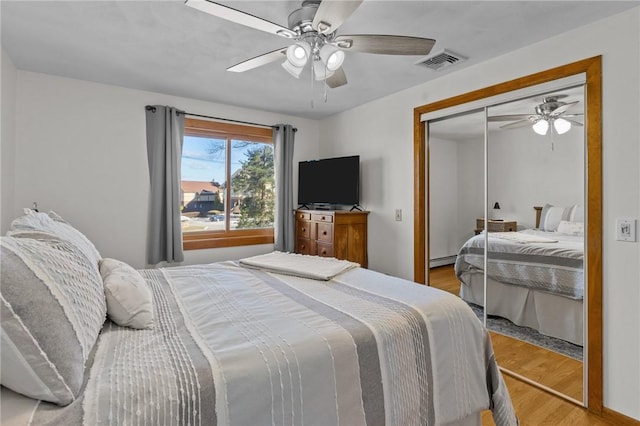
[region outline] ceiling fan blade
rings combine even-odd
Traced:
[[[296,37],[296,33],[288,28],[271,22],[247,13],[207,0],[186,0],[185,4],[193,8],[210,14],[217,17],[236,23],[249,27],[287,38],[292,38]]]
[[[578,103],[580,101],[573,101],[575,102],[568,103],[560,106],[552,111],[549,115],[552,117],[556,117],[562,114],[567,111],[570,107]]]
[[[347,84],[347,80],[346,75],[342,67],[339,67],[334,73],[334,74],[327,78],[326,81],[327,85],[331,88],[336,88]]]
[[[250,70],[284,58],[285,57],[287,48],[280,48],[280,49],[263,54],[239,63],[228,68],[227,67],[227,71],[238,72],[242,72]]]
[[[501,129],[511,129],[529,126],[531,126],[533,122],[528,119],[524,119],[526,120],[521,120],[516,122],[500,126]]]
[[[399,55],[427,55],[435,44],[435,40],[426,38],[390,35],[342,35],[335,38],[335,45],[340,48],[345,50],[370,53],[378,54]]]
[[[337,0],[323,0],[319,5],[315,14],[312,24],[313,29],[323,34],[329,34],[335,32],[354,11],[359,7],[363,0],[349,0],[345,1]]]
[[[583,123],[581,123],[575,120],[570,119],[563,117],[565,120],[573,124],[573,125],[582,126],[583,126]]]
[[[538,118],[538,116],[533,116],[530,114],[511,114],[513,115],[508,115],[490,116],[486,118],[490,122],[509,121],[513,121],[526,119],[530,120],[530,116],[534,119]]]

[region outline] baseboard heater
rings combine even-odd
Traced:
[[[447,265],[454,264],[456,260],[457,255],[451,255],[453,256],[449,256],[432,259],[430,260],[429,265],[430,268],[438,267]]]

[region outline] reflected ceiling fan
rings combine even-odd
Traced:
[[[300,8],[292,12],[288,18],[288,28],[238,10],[207,0],[185,0],[187,5],[196,9],[233,22],[283,37],[292,40],[291,45],[249,59],[227,68],[228,71],[242,72],[256,68],[278,60],[285,59],[282,66],[292,75],[298,79],[307,64],[311,64],[312,73],[316,80],[325,80],[327,85],[332,88],[347,84],[347,79],[342,67],[345,52],[351,51],[392,55],[428,55],[436,40],[426,38],[391,35],[337,35],[336,31],[353,12],[359,7],[363,0],[304,0]]]
[[[515,121],[499,127],[502,129],[511,129],[528,126],[532,126],[533,130],[538,134],[542,135],[546,135],[551,125],[558,134],[563,134],[569,131],[572,125],[583,126],[583,124],[573,119],[584,114],[567,114],[567,110],[576,104],[580,101],[566,102],[559,100],[568,96],[561,93],[544,97],[542,103],[535,107],[535,114],[520,114],[493,116],[488,116],[488,121],[492,122],[507,121]]]

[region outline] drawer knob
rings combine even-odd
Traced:
[[[322,234],[324,235],[327,235],[327,232],[325,231],[324,230]]]
[[[323,249],[322,252],[322,254],[326,254],[326,249]]]
[[[299,246],[302,248],[300,249],[304,249],[303,250],[307,247],[304,245]]]
[[[321,219],[322,220],[324,221],[325,220],[325,216],[322,216]]]
[[[302,229],[301,227],[302,232],[305,232],[306,230],[307,229],[303,227]]]

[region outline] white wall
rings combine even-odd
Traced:
[[[13,177],[15,172],[15,159],[16,133],[15,129],[16,109],[16,91],[17,71],[10,58],[9,58],[2,49],[0,58],[1,64],[1,81],[0,85],[1,89],[1,105],[0,166],[0,231],[3,235],[8,228],[13,216],[14,181]]]
[[[488,167],[489,171],[488,194],[490,207],[497,200],[500,204],[500,217],[506,220],[517,220],[519,228],[535,228],[535,212],[532,206],[543,206],[547,203],[564,207],[576,204],[584,207],[584,130],[575,126],[572,130],[562,135],[553,135],[541,136],[536,134],[529,128],[522,128],[505,131],[494,131],[489,134],[488,150],[489,154]]]
[[[146,149],[145,104],[172,105],[188,112],[267,124],[288,123],[296,127],[295,159],[317,156],[318,121],[164,95],[22,71],[17,72],[17,111],[14,179],[15,191],[11,216],[19,215],[23,207],[30,207],[35,200],[42,211],[54,210],[87,235],[105,257],[119,258],[138,268],[145,267],[145,255],[149,181]],[[189,251],[185,252],[185,264],[204,263],[241,257],[271,251],[272,245]],[[5,145],[3,116],[3,150]]]
[[[433,138],[429,142],[429,149],[428,154],[433,161],[429,170],[429,203],[432,213],[430,217],[429,230],[430,237],[435,243],[431,245],[429,255],[431,260],[452,256],[456,254],[459,247],[458,240],[459,227],[456,220],[459,209],[457,193],[459,185],[458,177],[457,142]]]
[[[457,143],[458,147],[458,159],[457,167],[459,171],[458,200],[459,210],[457,220],[457,225],[460,230],[460,238],[458,241],[458,247],[461,247],[466,240],[475,234],[476,219],[484,216],[484,135],[476,137],[462,140]]]
[[[429,255],[431,260],[455,256],[465,241],[473,236],[477,218],[484,217],[484,134],[476,138],[463,138],[458,140],[430,137],[428,150],[429,160],[429,201],[430,215],[429,220],[430,250]],[[436,122],[429,131],[438,126]],[[435,263],[435,267],[446,263]]]
[[[362,204],[371,211],[369,229],[369,264],[372,269],[412,279],[413,270],[413,108],[442,99],[597,55],[603,56],[603,218],[604,402],[605,406],[631,417],[640,419],[640,276],[640,252],[637,243],[615,242],[614,225],[616,217],[638,218],[640,214],[640,153],[638,140],[640,133],[640,51],[637,46],[640,35],[640,7],[555,37],[483,63],[444,76],[438,79],[323,120],[321,153],[325,155],[360,154],[364,161]],[[395,208],[403,208],[403,222],[394,221]]]

